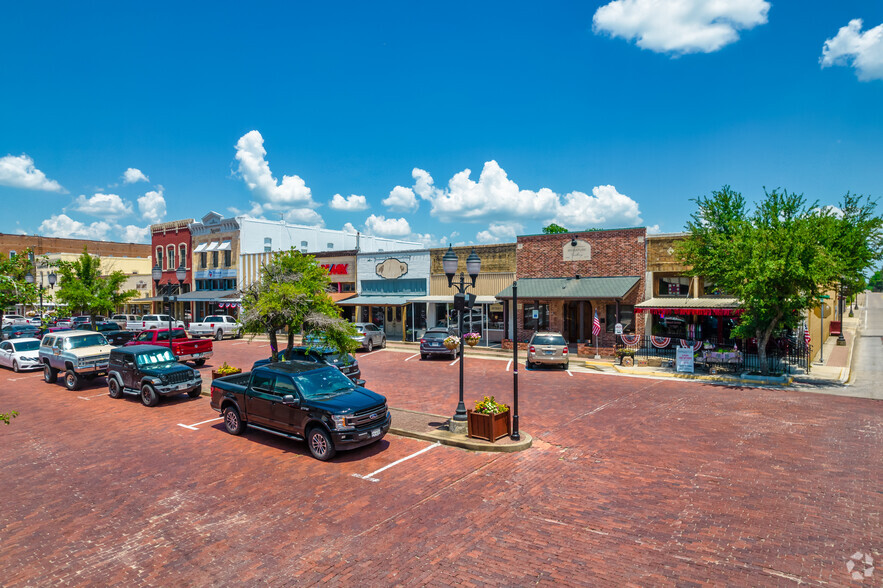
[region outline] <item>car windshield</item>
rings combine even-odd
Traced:
[[[444,339],[449,335],[445,332],[426,332],[423,336],[424,339]]]
[[[174,355],[168,350],[159,350],[149,353],[144,353],[137,355],[136,360],[137,365],[140,366],[154,365],[168,363],[172,363],[176,361]]]
[[[76,337],[71,337],[64,340],[64,348],[66,350],[83,348],[93,346],[98,346],[107,345],[107,341],[104,336],[96,333],[96,334],[85,335]]]
[[[564,336],[556,335],[551,336],[538,336],[534,338],[533,343],[535,345],[567,345],[563,337]]]
[[[18,352],[33,351],[38,349],[40,344],[39,341],[28,341],[26,342],[21,342],[12,344],[15,351]]]
[[[295,374],[294,378],[301,392],[305,398],[320,398],[338,395],[352,390],[354,386],[351,380],[345,376],[337,368],[326,368],[320,370],[299,374]]]

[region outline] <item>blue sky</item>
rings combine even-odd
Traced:
[[[728,184],[751,200],[778,186],[830,205],[847,192],[883,196],[883,3],[870,0],[771,2],[763,0],[619,0],[611,2],[483,3],[200,3],[16,3],[5,5],[0,30],[0,197],[6,212],[0,219],[0,232],[147,242],[149,223],[202,216],[211,209],[417,240],[430,245],[511,241],[554,221],[570,229],[646,226],[657,232],[679,232],[695,206],[691,200]]]

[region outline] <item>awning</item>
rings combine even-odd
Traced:
[[[336,303],[357,296],[357,294],[352,292],[333,292],[329,294],[332,300]]]
[[[713,316],[734,316],[742,313],[742,309],[737,298],[727,298],[707,297],[705,298],[653,298],[635,305],[635,312],[644,312],[657,315],[667,314]]]
[[[220,243],[216,241],[212,241],[208,246],[206,250],[209,251],[213,251],[218,249],[219,244]]]
[[[408,298],[408,302],[419,303],[453,303],[454,299],[453,295],[432,295],[428,296],[423,296]],[[497,304],[499,302],[495,296],[488,296],[482,295],[476,297],[476,304]]]
[[[223,302],[228,303],[241,301],[239,290],[199,290],[183,294],[177,295],[177,301],[184,302]]]
[[[411,297],[407,296],[362,296],[360,295],[337,303],[342,306],[402,306],[408,303]]]
[[[521,278],[517,280],[519,298],[530,299],[615,299],[624,297],[640,282],[640,277],[632,276],[618,276],[614,277],[531,278]],[[499,299],[512,299],[512,287],[509,286],[495,296]]]
[[[222,242],[218,248],[219,252],[221,250],[230,250],[231,248],[231,242],[230,240],[226,240]]]
[[[200,244],[193,250],[194,253],[198,253],[204,251],[208,246],[208,242],[204,242]]]

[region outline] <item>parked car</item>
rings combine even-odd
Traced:
[[[16,314],[4,314],[2,322],[2,326],[15,325],[40,325],[41,321],[40,317],[34,318]]]
[[[130,330],[141,330],[163,328],[169,329],[170,320],[170,316],[166,314],[154,314],[150,315],[145,315],[141,317],[141,323],[140,327]],[[181,321],[177,321],[172,318],[172,327],[184,329],[186,325]]]
[[[120,329],[126,330],[139,331],[141,330],[141,317],[133,314],[117,314],[112,316],[109,320],[117,323],[120,327]]]
[[[54,322],[56,323],[52,326],[55,326],[69,328],[71,327],[72,317],[57,317]]]
[[[364,386],[366,381],[360,379],[361,373],[358,362],[352,354],[342,354],[330,347],[295,346],[290,350],[286,349],[279,351],[279,361],[307,361],[322,365],[329,365],[337,368],[357,385]],[[252,369],[271,363],[273,358],[258,360],[253,364]]]
[[[70,328],[75,329],[81,328],[84,325],[92,323],[93,317],[86,315],[72,317],[70,321]],[[94,322],[101,322],[106,320],[106,317],[98,315],[94,316]]]
[[[200,372],[188,366],[181,364],[167,347],[148,345],[115,348],[110,354],[107,379],[109,396],[117,400],[127,394],[140,396],[141,401],[145,406],[152,407],[157,405],[161,397],[166,397],[186,393],[193,399],[201,395],[202,383]]]
[[[40,364],[38,353],[40,342],[37,338],[23,338],[0,342],[0,365],[7,367],[12,368],[14,372],[19,372],[23,370],[40,369]]]
[[[361,347],[371,352],[376,345],[382,348],[386,348],[386,337],[385,333],[372,323],[355,323],[358,333],[352,338],[359,343]]]
[[[174,328],[172,332],[171,350],[180,362],[193,361],[197,367],[204,365],[207,359],[213,355],[213,344],[211,340],[189,339],[183,328]],[[126,346],[141,345],[156,345],[169,348],[169,328],[152,328],[141,332],[131,341]]]
[[[567,343],[563,336],[559,333],[553,332],[536,332],[531,337],[528,343],[528,350],[526,364],[527,369],[531,369],[539,365],[561,365],[565,370],[569,368],[569,356]]]
[[[218,341],[222,340],[224,336],[230,336],[236,338],[241,338],[243,334],[243,327],[234,317],[227,315],[211,315],[206,317],[200,322],[191,323],[188,329],[189,335],[194,338],[205,337],[213,337]]]
[[[9,324],[0,329],[0,339],[5,340],[23,338],[36,338],[36,334],[40,329],[39,327],[27,324]]]
[[[82,385],[84,380],[90,380],[106,374],[110,352],[112,348],[102,334],[83,330],[73,330],[45,335],[41,341],[39,352],[39,358],[44,370],[44,382],[55,383],[60,372],[64,372],[64,384],[70,390],[78,390]]]
[[[211,388],[211,407],[222,414],[227,432],[236,435],[243,433],[247,426],[290,439],[305,440],[313,457],[323,461],[331,459],[337,451],[352,449],[380,441],[389,430],[391,419],[385,397],[356,385],[336,368],[303,361],[291,361],[264,365],[252,371],[213,380]]]
[[[36,338],[41,339],[47,334],[57,332],[73,330],[68,327],[52,326],[48,326],[42,328],[38,330],[35,336]]]
[[[443,327],[436,327],[426,331],[420,339],[420,349],[421,359],[424,360],[431,356],[443,355],[452,358],[456,358],[459,351],[459,347],[452,350],[446,348],[443,342],[450,334],[447,328]]]
[[[101,332],[107,339],[110,344],[114,346],[121,346],[133,340],[136,334],[134,331],[122,330],[117,322],[106,321],[96,322],[93,330],[91,323],[80,327],[83,330],[87,330]]]

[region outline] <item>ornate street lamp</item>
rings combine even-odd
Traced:
[[[449,287],[456,288],[458,293],[454,298],[454,306],[458,313],[458,336],[460,340],[459,347],[459,401],[454,415],[451,420],[450,431],[455,432],[462,432],[468,417],[464,402],[464,367],[463,315],[466,310],[471,309],[475,299],[473,294],[467,303],[466,288],[474,287],[481,267],[481,260],[473,248],[466,261],[466,267],[472,284],[467,283],[461,271],[458,283],[454,282],[459,260],[449,243],[449,248],[442,258],[443,269],[448,281]]]

